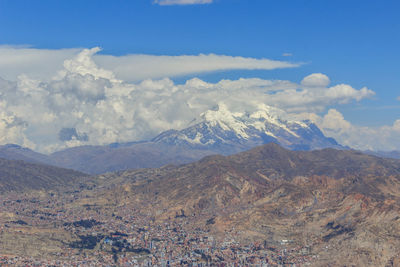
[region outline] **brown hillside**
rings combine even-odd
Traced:
[[[0,158],[0,192],[34,190],[47,189],[53,189],[57,187],[64,187],[81,181],[83,177],[88,175],[76,171],[45,165],[37,164],[14,160],[6,160]]]
[[[182,212],[193,220],[189,227],[207,226],[211,232],[222,235],[228,232],[240,239],[265,240],[276,242],[283,240],[291,240],[300,246],[310,247],[320,258],[321,266],[327,263],[358,264],[373,266],[383,266],[392,260],[400,246],[400,238],[397,234],[400,230],[399,208],[400,198],[400,161],[375,157],[352,151],[343,151],[330,149],[308,152],[298,152],[286,150],[275,144],[269,144],[232,156],[209,156],[195,163],[177,167],[169,166],[159,169],[128,171],[101,177],[108,181],[102,185],[99,197],[109,198],[110,192],[119,192],[113,201],[126,203],[133,202],[147,211],[153,213],[157,220],[171,220]],[[215,223],[209,225],[210,219]]]

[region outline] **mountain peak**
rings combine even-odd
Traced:
[[[228,106],[223,103],[219,103],[217,107],[201,114],[201,120],[185,129],[178,131],[169,131],[162,133],[152,141],[176,145],[182,145],[205,149],[210,149],[218,153],[229,154],[245,150],[260,145],[272,142],[279,144],[286,148],[298,150],[309,150],[318,148],[333,147],[341,147],[331,138],[326,138],[316,125],[308,121],[292,121],[285,119],[284,112],[276,108],[265,105],[260,105],[257,110],[240,112],[232,111]]]
[[[202,118],[204,122],[208,122],[214,127],[218,125],[220,127],[224,130],[229,131],[233,131],[237,135],[242,138],[249,138],[248,134],[246,132],[247,125],[243,122],[243,118],[245,114],[237,112],[231,112],[225,104],[219,103],[215,110],[209,110],[201,114],[201,118]]]

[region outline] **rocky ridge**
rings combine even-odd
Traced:
[[[4,212],[0,212],[0,221],[8,225],[2,228],[0,242],[9,255],[40,255],[57,259],[58,255],[82,255],[81,246],[85,247],[84,251],[95,262],[98,256],[117,252],[105,244],[105,237],[111,235],[110,231],[123,231],[121,235],[140,236],[148,231],[158,236],[160,228],[174,235],[181,233],[191,236],[201,232],[204,236],[213,236],[217,244],[238,244],[244,249],[251,244],[263,244],[262,248],[278,262],[306,262],[316,266],[396,266],[399,256],[400,238],[398,234],[400,230],[400,160],[380,158],[354,151],[329,149],[310,151],[290,151],[274,143],[270,143],[245,152],[229,156],[213,155],[193,163],[179,166],[168,165],[160,168],[131,170],[104,174],[84,180],[84,187],[76,183],[64,186],[64,192],[52,193],[47,190],[37,196],[33,193],[2,195]],[[40,253],[32,244],[50,243],[51,247],[41,247]],[[137,243],[147,247],[145,239],[134,239],[133,246]],[[93,230],[86,224],[94,222]],[[90,228],[83,230],[82,223]],[[182,247],[178,238],[176,246]],[[18,236],[10,241],[9,236]],[[189,238],[195,244],[199,241]],[[123,256],[123,250],[116,255]],[[33,205],[36,210],[29,210]],[[84,243],[85,238],[91,243]],[[217,257],[216,262],[222,261]]]
[[[207,227],[211,233],[222,236],[228,232],[242,240],[274,241],[289,240],[298,246],[308,248],[319,257],[317,266],[340,266],[353,264],[367,266],[384,266],[399,256],[396,248],[400,246],[400,238],[397,233],[400,229],[399,207],[400,199],[400,161],[375,157],[352,151],[344,151],[329,149],[308,152],[302,151],[289,151],[275,144],[268,144],[249,151],[226,157],[222,156],[209,156],[198,162],[178,167],[169,166],[159,169],[123,172],[118,174],[111,174],[103,177],[104,184],[100,188],[106,197],[110,188],[118,192],[121,201],[125,203],[132,201],[152,213],[158,221],[170,220],[181,213],[189,218],[191,228]]]

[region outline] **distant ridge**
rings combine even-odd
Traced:
[[[0,145],[0,158],[2,158],[12,160],[22,160],[27,162],[36,163],[40,163],[51,164],[51,160],[49,156],[34,151],[28,148],[19,146],[20,145],[12,144],[7,144],[5,145]]]
[[[31,163],[18,160],[8,160],[0,158],[0,192],[20,191],[39,190],[45,189],[46,190],[55,189],[67,186],[70,186],[82,181],[83,178],[89,175],[69,169],[65,169],[47,165]]]
[[[400,151],[373,151],[369,150],[367,151],[363,151],[364,153],[381,157],[388,158],[400,159]]]
[[[164,144],[159,144],[151,142],[143,142],[125,146],[126,145],[100,146],[84,146],[71,148],[56,152],[50,155],[53,164],[59,166],[73,169],[92,174],[99,174],[103,173],[129,169],[150,168],[154,168],[169,164],[182,164],[192,162],[212,153],[211,151],[195,149],[188,149],[177,146],[171,146]]]
[[[229,155],[248,150],[257,146],[272,142],[292,150],[312,150],[330,147],[341,149],[345,149],[332,138],[326,137],[317,126],[309,121],[293,121],[282,119],[279,115],[280,111],[274,108],[265,106],[252,113],[236,113],[229,111],[225,105],[221,104],[214,110],[210,110],[202,114],[198,120],[194,120],[190,126],[181,130],[167,130],[149,141],[145,141],[122,143],[117,143],[101,146],[82,146],[70,148],[55,152],[49,155],[44,155],[16,145],[6,145],[0,147],[0,157],[36,163],[43,163],[93,174],[97,174],[129,169],[148,168],[154,168],[169,164],[183,164],[193,162],[205,156],[215,154]]]

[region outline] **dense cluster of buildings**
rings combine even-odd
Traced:
[[[55,227],[69,233],[73,240],[67,243],[56,253],[39,258],[34,258],[24,255],[22,251],[12,253],[0,251],[0,266],[301,266],[305,265],[313,260],[309,250],[302,247],[296,247],[285,240],[279,243],[252,243],[242,244],[232,235],[214,237],[209,230],[205,229],[187,227],[189,218],[185,216],[178,216],[162,223],[155,222],[148,214],[144,214],[133,206],[125,205],[115,209],[100,208],[95,205],[84,205],[71,206],[76,197],[73,193],[66,197],[60,198],[54,195],[44,198],[23,197],[16,195],[0,196],[0,206],[2,211],[15,214],[18,219],[10,220],[4,220],[0,222],[0,233],[14,228]]]

